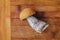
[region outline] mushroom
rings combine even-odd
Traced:
[[[35,11],[30,8],[26,8],[22,10],[20,14],[20,20],[23,20],[30,16],[34,15],[35,13]]]
[[[37,32],[41,33],[42,32],[48,27],[48,24],[45,22],[41,20],[40,20],[33,16],[35,13],[36,12],[32,9],[30,8],[26,8],[22,10],[20,14],[20,20],[22,20],[26,19],[31,27]]]

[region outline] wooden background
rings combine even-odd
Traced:
[[[0,40],[11,40],[11,30],[10,27],[11,29],[10,24],[10,0],[0,0]]]
[[[60,0],[11,0],[11,32],[12,32],[12,40],[60,40]],[[37,12],[37,15],[39,15],[38,17],[40,17],[42,21],[42,20],[46,22],[49,24],[49,27],[45,31],[40,34],[40,33],[35,32],[29,25],[28,22],[26,20],[25,21],[22,21],[19,18],[20,13],[23,8],[28,7],[35,9],[36,11],[39,11]],[[49,6],[49,7],[52,6],[52,7],[58,7],[56,9],[54,9],[52,11],[49,8],[48,10],[42,10],[42,11],[41,10],[37,10],[37,7],[39,9],[40,8],[40,6],[43,6],[44,7],[44,6]],[[49,11],[48,11],[49,10]]]

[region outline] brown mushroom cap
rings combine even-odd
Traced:
[[[35,12],[35,11],[30,8],[26,8],[22,10],[20,14],[20,20],[23,20],[30,16],[31,16],[36,13]]]

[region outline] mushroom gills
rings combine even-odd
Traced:
[[[35,17],[33,16],[31,16],[27,18],[27,20],[30,26],[37,32],[41,33],[47,28],[49,24],[48,24],[45,22],[41,20],[39,20]]]

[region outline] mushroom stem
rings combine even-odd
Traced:
[[[35,31],[40,33],[44,31],[48,26],[48,24],[46,22],[39,20],[36,18],[32,16],[31,16],[27,18],[27,20],[29,24]]]

